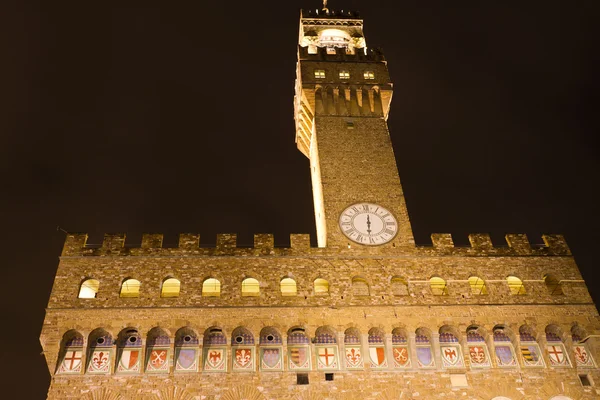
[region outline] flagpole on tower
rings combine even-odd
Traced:
[[[322,10],[327,12],[329,11],[327,7],[328,0],[323,0],[323,8]]]

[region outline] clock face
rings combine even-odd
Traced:
[[[339,225],[343,233],[351,240],[357,243],[365,245],[379,245],[384,244],[390,241],[396,236],[398,229],[398,225],[397,221],[390,211],[376,204],[368,203],[359,203],[350,206],[343,211],[339,220]]]

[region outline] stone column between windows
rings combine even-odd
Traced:
[[[345,335],[344,333],[338,332],[337,337],[338,347],[337,345],[338,352],[339,371],[345,371],[346,369],[346,361],[345,340],[344,342]]]
[[[390,332],[389,334],[385,334],[385,340],[384,345],[385,347],[386,359],[388,363],[388,370],[393,370],[394,368],[393,354],[392,345],[392,335]]]
[[[436,369],[442,369],[442,363],[439,338],[439,333],[432,333],[431,336],[431,345],[433,348],[433,352],[435,360],[436,365]]]
[[[411,360],[411,368],[414,369],[418,369],[418,360],[416,352],[416,333],[411,331],[408,335],[407,341],[409,356]]]
[[[362,350],[363,357],[363,361],[366,368],[368,365],[368,370],[372,369],[371,368],[370,355],[369,349],[368,334],[362,334],[361,346]]]

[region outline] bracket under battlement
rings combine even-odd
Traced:
[[[310,247],[310,234],[290,234],[290,248],[275,247],[273,234],[255,234],[253,247],[238,247],[236,234],[217,234],[215,247],[200,247],[200,235],[193,233],[180,233],[178,247],[163,247],[163,234],[143,234],[140,246],[125,245],[126,234],[122,233],[112,234],[105,234],[101,245],[89,245],[87,241],[88,235],[84,233],[68,233],[62,251],[62,257],[79,256],[229,256],[237,256],[334,255],[357,254],[358,246],[346,249]],[[571,256],[570,249],[562,235],[542,235],[545,246],[531,246],[526,234],[506,234],[507,246],[494,247],[489,234],[469,234],[470,247],[458,247],[454,245],[452,234],[431,234],[432,246],[418,246],[414,248],[415,255],[466,256]],[[372,255],[392,256],[406,253],[407,249],[395,248],[374,247],[364,249],[367,254]]]

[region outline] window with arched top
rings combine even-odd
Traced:
[[[311,369],[311,361],[310,340],[303,327],[296,326],[289,329],[287,336],[288,362],[288,369],[291,371],[307,371]]]
[[[253,278],[247,278],[242,281],[242,296],[259,296],[260,294],[260,288],[258,280],[257,280]]]
[[[255,370],[255,343],[254,336],[250,330],[245,327],[237,327],[232,333],[231,341],[232,361],[232,371],[251,372]]]
[[[486,295],[488,294],[486,285],[484,280],[476,276],[472,276],[468,278],[468,281],[471,289],[471,293],[474,295]]]
[[[295,296],[297,293],[297,287],[296,282],[294,279],[290,278],[285,278],[280,281],[280,286],[281,294],[284,296]]]
[[[316,295],[329,293],[329,284],[327,280],[320,278],[318,278],[314,280],[314,292]]]
[[[472,325],[467,328],[467,342],[468,356],[471,368],[491,368],[491,363],[488,347],[485,338],[487,336],[483,328],[475,325]]]
[[[408,291],[408,285],[405,279],[401,277],[396,276],[391,279],[391,284],[392,294],[395,296],[404,296],[409,294]]]
[[[329,326],[321,326],[316,330],[313,342],[315,346],[315,351],[317,359],[317,370],[335,370],[339,369],[338,351],[337,340],[337,335],[333,328]]]
[[[120,294],[120,298],[134,298],[139,297],[141,282],[135,279],[126,279],[122,284]]]
[[[220,296],[221,290],[221,285],[220,281],[214,278],[207,278],[209,279],[204,280],[202,287],[202,296],[208,297],[213,296]]]
[[[432,277],[429,281],[432,294],[437,296],[448,295],[448,291],[447,284],[445,280],[439,277]]]
[[[227,372],[227,338],[221,328],[217,327],[210,327],[205,331],[203,343],[204,355],[204,371],[211,372]]]
[[[385,333],[379,328],[371,328],[368,333],[369,356],[370,360],[370,364],[372,369],[384,369],[388,367],[385,345]]]
[[[548,274],[543,277],[543,278],[547,288],[550,295],[562,295],[564,294],[562,288],[562,286],[560,280],[555,277],[555,276]]]
[[[511,294],[514,295],[522,295],[526,294],[526,291],[523,283],[521,279],[515,276],[508,276],[506,279]]]
[[[462,353],[462,347],[459,341],[458,332],[455,328],[444,324],[439,331],[439,340],[442,363],[442,367],[446,369],[460,368],[464,368],[464,362]]]
[[[573,347],[573,352],[576,364],[578,368],[595,368],[595,363],[593,359],[590,351],[587,345],[587,338],[588,334],[582,327],[578,325],[574,325],[571,329],[571,335]]]
[[[363,278],[359,277],[356,277],[352,278],[352,292],[354,296],[368,296],[370,295],[369,286],[367,280]]]
[[[166,278],[163,282],[161,289],[161,297],[169,298],[170,297],[178,297],[180,293],[180,286],[181,284],[179,280],[175,278]]]
[[[96,298],[98,290],[99,290],[99,281],[95,279],[87,279],[81,284],[79,292],[78,298]]]
[[[511,339],[513,335],[509,328],[502,325],[496,325],[493,329],[493,338],[494,350],[496,358],[497,366],[501,368],[508,367],[516,367],[517,365],[514,349]]]
[[[572,367],[562,338],[563,336],[562,331],[559,326],[552,324],[545,327],[546,340],[546,349],[549,361],[550,361],[550,366],[555,368],[568,367]]]
[[[435,368],[435,362],[431,344],[432,344],[431,333],[428,329],[424,328],[418,328],[415,332],[415,343],[417,359],[417,364],[419,368]]]

